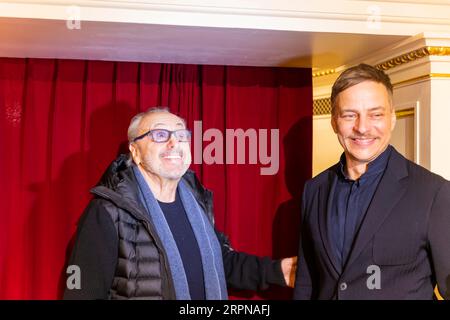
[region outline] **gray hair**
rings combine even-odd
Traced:
[[[131,120],[128,129],[127,133],[128,137],[128,143],[132,143],[135,138],[140,134],[138,134],[139,126],[140,124],[142,119],[146,116],[153,113],[170,113],[169,109],[166,107],[152,107],[147,110],[147,111],[136,114]]]
[[[171,112],[170,111],[168,107],[158,106],[156,107],[152,107],[145,111],[137,114],[131,119],[130,124],[128,128],[127,134],[128,138],[128,143],[131,144],[136,137],[139,136],[139,127],[141,122],[143,118],[153,113],[168,113],[173,114],[180,118],[185,126],[186,128],[186,123],[185,119],[182,118],[175,114]],[[131,165],[133,161],[130,152],[127,162],[128,165]]]

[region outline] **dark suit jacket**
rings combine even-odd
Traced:
[[[356,235],[348,260],[343,269],[338,266],[334,257],[327,232],[327,224],[334,187],[337,181],[336,166],[330,168],[306,183],[303,195],[301,229],[297,274],[294,292],[294,299],[432,299],[434,286],[437,282],[441,296],[450,299],[450,182],[408,160],[393,149],[386,169],[359,230]],[[372,286],[378,273],[379,289]]]

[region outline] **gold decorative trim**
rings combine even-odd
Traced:
[[[312,74],[312,77],[318,77],[332,74],[336,72],[336,70],[334,69],[327,69],[327,70],[316,72]]]
[[[426,48],[429,51],[430,55],[445,56],[450,55],[450,47],[430,47],[430,46]]]
[[[387,70],[398,66],[407,63],[414,61],[427,56],[450,56],[450,47],[439,47],[427,46],[404,54],[391,59],[382,63],[375,65],[376,68],[386,71]]]
[[[374,66],[377,68],[385,71],[398,66],[401,65],[418,60],[418,59],[429,56],[450,56],[450,47],[445,47],[427,46],[401,55],[376,65]],[[336,69],[326,69],[328,70],[319,71],[312,74],[312,77],[319,77],[336,73]]]
[[[440,73],[433,73],[429,74],[430,78],[450,78],[450,74]]]
[[[427,74],[409,79],[402,81],[394,83],[393,84],[394,88],[395,87],[409,83],[416,82],[421,80],[425,80],[433,78],[450,78],[450,74],[432,73],[431,74]]]
[[[399,110],[395,112],[397,119],[406,118],[404,117],[414,116],[415,112],[414,108],[411,108],[407,109]]]

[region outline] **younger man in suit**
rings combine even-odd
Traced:
[[[450,298],[450,182],[404,158],[389,143],[396,121],[392,100],[393,88],[389,78],[384,72],[362,63],[343,72],[333,86],[331,98],[332,108],[332,126],[344,151],[339,162],[306,183],[303,195],[300,246],[294,295],[295,299],[432,299],[435,284],[443,298]]]

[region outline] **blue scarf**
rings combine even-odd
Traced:
[[[221,248],[213,227],[195,199],[188,186],[181,180],[178,186],[180,197],[199,247],[203,268],[206,300],[225,300],[228,298],[223,264]],[[187,279],[182,260],[175,241],[164,215],[159,205],[145,179],[137,166],[133,166],[133,170],[137,180],[140,192],[140,197],[142,202],[146,208],[165,249],[169,264],[169,268],[173,281],[177,300],[191,300]]]

